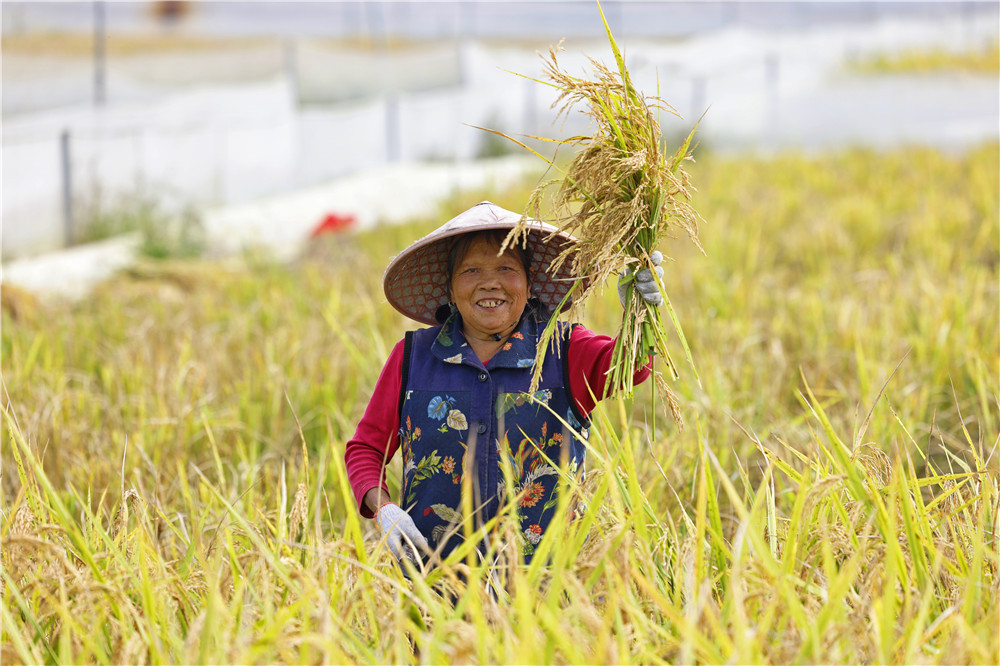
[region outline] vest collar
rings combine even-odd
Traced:
[[[522,316],[518,326],[498,352],[486,363],[489,367],[526,368],[533,367],[535,359],[539,325],[532,316]],[[461,331],[461,316],[457,311],[443,324],[431,347],[432,354],[446,363],[470,365],[476,367],[483,367],[483,363],[477,357]]]

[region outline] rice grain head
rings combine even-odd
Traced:
[[[697,232],[701,218],[691,203],[693,188],[682,163],[692,158],[689,151],[694,129],[674,155],[665,156],[658,113],[681,114],[660,98],[643,95],[634,86],[619,50],[608,28],[608,37],[618,64],[617,73],[591,57],[594,76],[591,80],[573,76],[562,70],[557,59],[560,47],[551,47],[544,66],[546,76],[560,93],[553,105],[558,121],[580,104],[591,121],[592,135],[548,141],[577,150],[562,176],[542,182],[530,195],[524,218],[506,237],[503,248],[527,241],[530,218],[546,220],[579,240],[565,249],[554,260],[548,271],[556,271],[568,263],[577,280],[568,299],[558,306],[540,340],[532,391],[539,381],[542,357],[554,339],[554,320],[564,311],[578,318],[587,299],[610,280],[625,276],[624,284],[631,285],[630,276],[642,268],[653,268],[651,257],[664,240],[683,230],[703,253]],[[631,396],[634,368],[644,365],[649,354],[657,355],[666,363],[674,380],[680,376],[666,346],[667,333],[659,310],[636,296],[629,285],[622,322],[605,390]],[[677,401],[660,380],[656,384],[674,421],[682,424]],[[671,320],[693,370],[694,364],[678,320],[670,311]],[[544,215],[542,207],[552,189],[551,211]]]
[[[293,542],[297,540],[299,533],[305,529],[308,509],[307,503],[308,497],[308,490],[306,484],[299,482],[295,496],[289,521],[289,540]]]

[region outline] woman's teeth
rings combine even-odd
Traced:
[[[483,300],[476,303],[481,307],[487,308],[491,308],[496,307],[504,302],[500,300]]]

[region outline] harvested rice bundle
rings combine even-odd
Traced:
[[[584,105],[594,127],[594,135],[564,139],[533,138],[576,148],[577,153],[561,176],[539,184],[530,197],[527,216],[548,220],[581,241],[562,252],[549,269],[554,271],[569,260],[577,280],[553,316],[538,346],[540,356],[552,341],[556,319],[570,302],[576,308],[611,277],[629,283],[642,267],[655,271],[651,256],[664,239],[674,237],[677,230],[684,230],[699,249],[698,222],[701,218],[690,203],[693,189],[682,163],[689,158],[694,128],[673,155],[663,153],[661,131],[657,116],[661,111],[680,117],[678,111],[658,97],[646,96],[634,87],[622,55],[605,20],[606,31],[617,65],[617,73],[591,58],[595,76],[593,80],[575,77],[560,69],[557,59],[558,48],[551,48],[544,68],[550,85],[561,91],[553,107],[558,109],[557,119],[566,115],[578,105]],[[667,331],[659,309],[636,295],[630,283],[625,296],[625,311],[607,382],[609,387],[631,396],[633,371],[652,354],[662,358],[674,380],[680,376],[667,348]],[[696,379],[691,352],[661,280],[657,280],[666,309]],[[678,425],[682,424],[675,398],[660,374],[655,379]],[[520,243],[527,230],[527,218],[506,238],[506,244]],[[544,196],[555,188],[551,215],[540,214]],[[555,162],[539,155],[557,169]]]

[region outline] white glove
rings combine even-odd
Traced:
[[[421,560],[421,553],[429,553],[430,549],[425,538],[418,529],[409,514],[401,509],[397,504],[389,502],[381,506],[377,511],[374,518],[379,529],[386,541],[392,554],[400,561],[405,557],[415,564],[419,564]]]
[[[637,290],[644,300],[650,304],[657,307],[663,304],[663,297],[659,290],[657,280],[649,268],[643,268],[636,273],[634,283]],[[630,285],[622,280],[630,275],[630,271],[626,270],[619,280],[617,287],[619,298],[623,308],[625,306],[627,290]],[[655,268],[657,277],[662,278],[664,270],[660,265],[662,261],[662,253],[657,250],[650,254],[650,260]]]

